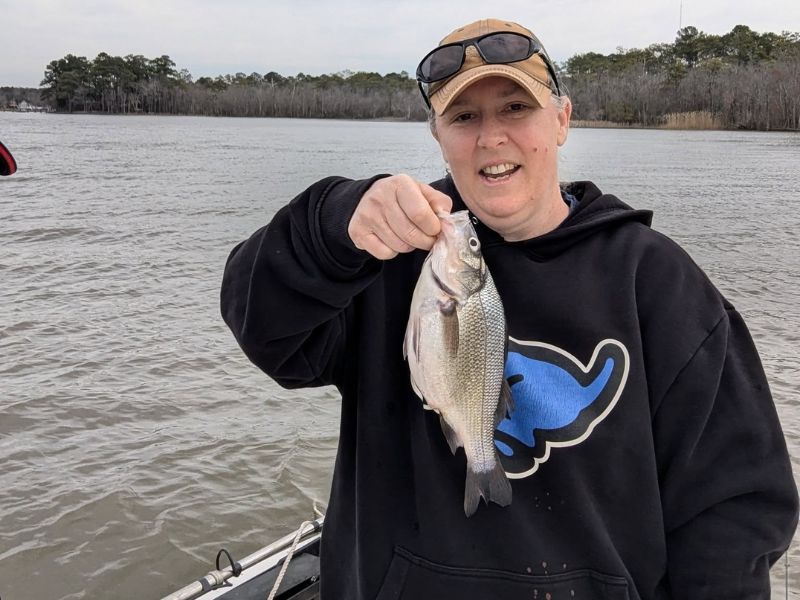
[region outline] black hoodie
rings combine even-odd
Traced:
[[[465,464],[463,450],[452,456],[435,414],[425,410],[412,390],[402,348],[411,297],[425,254],[419,250],[382,263],[354,247],[345,230],[356,205],[372,182],[329,178],[315,184],[276,214],[271,223],[232,251],[222,286],[222,314],[248,357],[280,384],[289,388],[334,384],[342,395],[340,440],[322,545],[322,600],[603,598],[614,599],[732,599],[769,598],[769,567],[788,546],[797,521],[797,495],[784,439],[756,349],[740,316],[678,245],[650,228],[651,212],[634,210],[586,181],[567,186],[580,204],[558,228],[533,240],[509,243],[479,222],[476,227],[488,265],[504,304],[510,337],[506,369],[517,408],[496,430],[496,442],[505,470],[512,479],[513,501],[509,507],[481,504],[473,517],[463,515]],[[453,198],[455,211],[465,207],[449,177],[433,185]]]

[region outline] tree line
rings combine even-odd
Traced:
[[[592,52],[576,55],[556,67],[573,101],[573,119],[648,126],[663,126],[674,114],[703,113],[717,127],[756,129],[800,129],[800,33],[758,33],[741,24],[723,36],[706,34],[691,26],[680,29],[673,44],[654,44],[644,49],[621,49],[607,55]],[[218,116],[284,117],[424,120],[426,116],[416,83],[406,72],[384,74],[346,71],[334,74],[285,76],[275,72],[226,75],[195,78],[185,69],[179,69],[167,55],[151,59],[137,54],[120,57],[101,53],[93,60],[70,54],[47,65],[40,90],[41,100],[58,111],[77,112],[213,115]]]
[[[573,56],[563,65],[574,106],[574,116],[579,119],[605,121],[651,126],[663,124],[670,115],[694,112],[707,113],[719,127],[767,130],[772,129],[800,130],[800,33],[794,32],[760,34],[743,25],[738,25],[728,34],[720,36],[706,34],[691,26],[680,29],[673,44],[654,44],[645,49],[618,50],[608,55],[590,53]]]
[[[425,113],[419,99],[415,81],[405,72],[382,75],[370,72],[348,72],[317,76],[304,75],[284,76],[276,72],[227,75],[194,79],[186,69],[178,70],[174,62],[166,55],[152,60],[138,54],[119,57],[101,53],[94,61],[69,54],[48,64],[42,84],[41,97],[57,110],[71,112],[182,114],[216,116],[351,118],[358,119],[391,118],[409,120],[425,119]]]

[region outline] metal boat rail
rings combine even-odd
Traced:
[[[226,567],[214,569],[198,580],[162,598],[162,600],[193,600],[211,591],[221,587],[234,576],[238,576],[246,570],[292,547],[297,538],[299,544],[313,535],[318,535],[322,528],[324,520],[324,516],[304,524],[299,531],[292,532],[270,544],[238,561]]]

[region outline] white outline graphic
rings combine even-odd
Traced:
[[[523,341],[509,336],[509,340],[523,346],[546,348],[562,355],[571,361],[582,371],[588,374],[593,367],[598,356],[603,348],[608,345],[615,345],[621,350],[624,357],[624,367],[621,379],[616,393],[603,412],[591,421],[583,435],[576,439],[563,442],[544,441],[545,449],[541,459],[534,458],[534,465],[528,471],[517,473],[506,472],[508,479],[522,479],[535,473],[541,465],[549,459],[551,447],[566,447],[578,445],[589,437],[597,425],[604,420],[613,409],[618,401],[626,384],[630,366],[629,353],[623,343],[613,339],[605,339],[598,343],[588,364],[584,366],[578,359],[566,351],[553,345],[541,342]]]

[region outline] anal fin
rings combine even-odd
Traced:
[[[457,434],[454,430],[447,422],[444,417],[440,413],[440,421],[441,427],[452,453],[455,454],[458,448],[463,445],[458,438]]]

